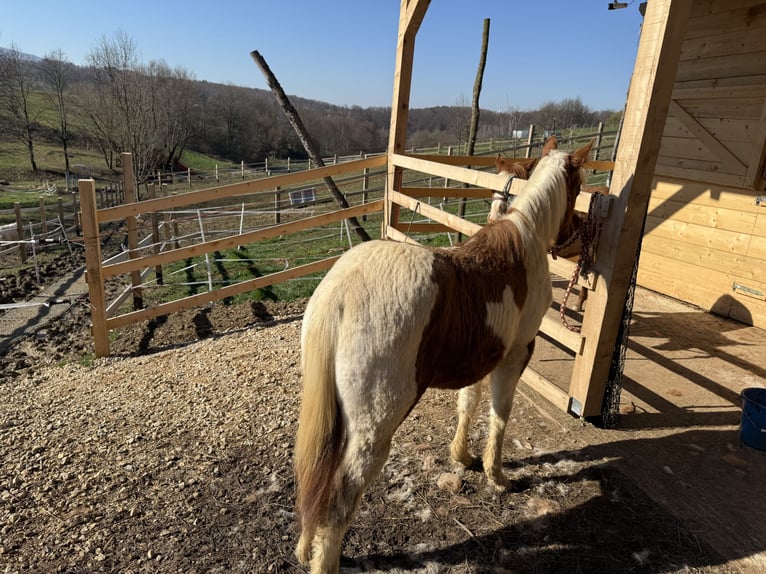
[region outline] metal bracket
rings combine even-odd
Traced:
[[[732,286],[732,290],[736,293],[747,296],[755,298],[761,300],[766,300],[766,295],[762,291],[734,282]]]

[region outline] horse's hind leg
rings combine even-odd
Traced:
[[[310,563],[312,574],[338,572],[342,540],[355,514],[364,492],[371,481],[380,473],[389,452],[394,429],[383,431],[373,429],[370,433],[349,433],[348,442],[336,480],[335,491],[332,495],[326,523],[318,528],[313,542],[313,555]]]
[[[535,342],[534,338],[528,345],[515,345],[506,358],[490,375],[492,398],[492,404],[489,419],[489,434],[483,457],[483,465],[486,476],[498,489],[506,489],[509,483],[502,471],[502,448],[506,426],[511,410],[516,387],[522,372],[527,365],[531,357]]]
[[[458,420],[456,432],[450,446],[450,455],[453,461],[468,467],[472,464],[473,458],[469,452],[467,443],[469,428],[477,407],[481,399],[482,387],[482,380],[480,382],[460,390],[457,403]]]

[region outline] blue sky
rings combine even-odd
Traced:
[[[0,45],[41,56],[60,48],[70,62],[83,65],[101,36],[113,38],[118,29],[128,34],[138,47],[142,61],[163,60],[170,66],[187,68],[196,79],[267,89],[266,81],[248,53],[259,50],[287,93],[339,105],[391,106],[399,6],[397,0],[265,1],[220,0],[214,3],[136,0],[120,4],[82,0],[0,0]],[[636,54],[641,20],[636,1],[624,10],[607,11],[608,0],[432,0],[417,38],[410,106],[414,108],[442,105],[470,104],[480,52],[483,19],[490,18],[489,49],[480,103],[482,108],[500,111],[533,109],[546,102],[578,97],[591,109],[622,109]]]

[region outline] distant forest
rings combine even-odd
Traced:
[[[196,80],[190,71],[155,61],[145,63],[139,60],[139,50],[129,35],[119,32],[110,38],[102,37],[89,54],[87,67],[72,65],[59,50],[41,58],[24,54],[14,47],[0,50],[0,142],[15,140],[22,143],[29,156],[29,167],[36,172],[35,146],[41,143],[60,145],[69,172],[68,148],[83,147],[100,150],[106,167],[114,170],[121,151],[132,152],[138,181],[157,169],[176,165],[184,150],[193,150],[230,163],[256,163],[268,158],[306,158],[305,152],[270,91]],[[290,95],[291,102],[299,112],[322,156],[384,151],[387,145],[390,107],[339,106]],[[562,131],[572,128],[617,123],[619,110],[592,110],[578,98],[546,103],[536,110],[510,109],[504,112],[481,110],[477,140],[506,139],[533,123],[540,129]],[[467,106],[443,106],[410,110],[408,147],[463,144],[467,140],[471,109]]]

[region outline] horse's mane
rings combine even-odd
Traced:
[[[516,219],[514,215],[520,213],[528,220],[536,223],[537,232],[547,240],[552,242],[557,235],[567,208],[567,171],[568,153],[560,150],[552,150],[539,160],[526,185],[523,192],[515,201],[513,207],[505,217]]]

